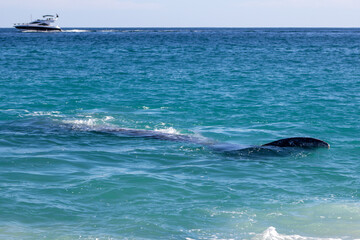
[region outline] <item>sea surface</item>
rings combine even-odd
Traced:
[[[0,239],[256,239],[360,239],[360,29],[318,29],[284,28],[278,29],[214,28],[126,29],[67,29],[58,33],[20,32],[14,29],[0,29]],[[273,152],[250,152],[243,154],[228,154],[201,143],[209,142],[232,148],[262,144],[287,137],[314,137],[328,142],[332,148],[315,150],[288,150],[286,154]],[[164,140],[137,134],[135,130],[147,130],[180,140]],[[185,139],[201,139],[192,142]],[[133,134],[124,134],[125,129]]]

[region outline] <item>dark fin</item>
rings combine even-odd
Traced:
[[[327,143],[321,140],[313,138],[303,137],[293,137],[295,138],[290,138],[282,139],[272,142],[262,145],[263,146],[268,146],[285,147],[289,147],[308,148],[330,148],[330,145]]]

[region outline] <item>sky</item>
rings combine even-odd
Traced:
[[[0,27],[12,27],[14,23],[28,22],[47,14],[59,14],[60,18],[57,23],[61,27],[360,27],[360,0],[0,0]]]

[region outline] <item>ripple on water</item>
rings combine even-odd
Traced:
[[[244,239],[360,239],[358,214],[359,156],[358,140],[359,60],[358,55],[359,31],[355,29],[69,29],[57,34],[21,33],[1,28],[0,33],[0,171],[0,239],[7,239]],[[232,150],[240,146],[259,145],[282,138],[294,136],[315,137],[331,143],[331,150],[269,152],[226,154],[216,149],[214,145]],[[173,140],[189,140],[192,142],[164,141],[148,137],[138,137],[115,133],[117,129],[149,130]]]

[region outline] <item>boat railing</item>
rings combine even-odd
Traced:
[[[14,23],[14,26],[21,25],[30,25],[34,23]]]

